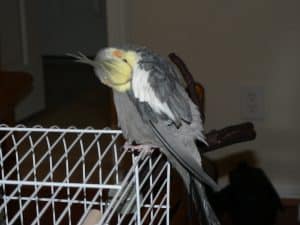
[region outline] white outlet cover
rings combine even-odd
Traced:
[[[240,94],[240,103],[241,119],[245,120],[258,121],[264,120],[265,114],[264,92],[264,88],[261,86],[256,86],[252,85],[254,86],[245,86],[241,87]]]

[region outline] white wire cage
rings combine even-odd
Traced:
[[[90,128],[82,129],[77,129],[73,127],[62,129],[57,127],[45,128],[38,126],[28,128],[22,125],[11,127],[0,125],[0,165],[1,169],[0,180],[0,225],[19,224],[23,225],[32,224],[49,224],[53,225],[64,224],[82,224],[86,225],[95,224],[125,224],[132,225],[153,224],[157,225],[162,224],[169,225],[170,187],[170,165],[160,153],[155,154],[137,153],[125,151],[120,147],[122,142],[121,131],[108,129],[98,130]],[[92,221],[90,215],[94,215]]]

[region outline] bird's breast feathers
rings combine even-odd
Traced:
[[[155,112],[159,114],[163,114],[167,115],[170,119],[174,120],[174,116],[170,108],[166,102],[162,102],[159,100],[149,82],[149,75],[150,75],[149,71],[147,71],[143,69],[138,65],[136,65],[133,69],[132,85],[132,89],[134,97],[139,101],[148,103],[153,110]]]

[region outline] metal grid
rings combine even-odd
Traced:
[[[127,152],[120,147],[122,142],[121,131],[108,129],[96,130],[92,128],[78,129],[73,127],[62,129],[57,127],[45,128],[38,126],[27,128],[21,125],[14,127],[9,127],[5,125],[0,125],[0,165],[1,169],[0,180],[1,195],[0,208],[0,224],[20,224],[24,225],[31,224],[86,224],[90,212],[96,209],[100,216],[95,224],[158,224],[169,224],[170,166],[160,153],[150,155],[143,152],[139,154]]]

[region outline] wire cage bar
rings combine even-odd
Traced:
[[[122,132],[118,130],[105,129],[99,130],[91,128],[79,129],[72,127],[64,129],[55,126],[48,128],[37,126],[29,128],[22,125],[12,127],[2,124],[0,130],[0,224],[6,225],[19,224],[23,225],[32,224],[49,224],[53,225],[64,224],[76,224],[89,225],[89,217],[92,212],[97,212],[97,220],[91,224],[126,224],[130,225],[155,224],[169,224],[170,192],[170,165],[162,154],[155,152],[151,154],[144,152],[129,152],[122,149]]]

